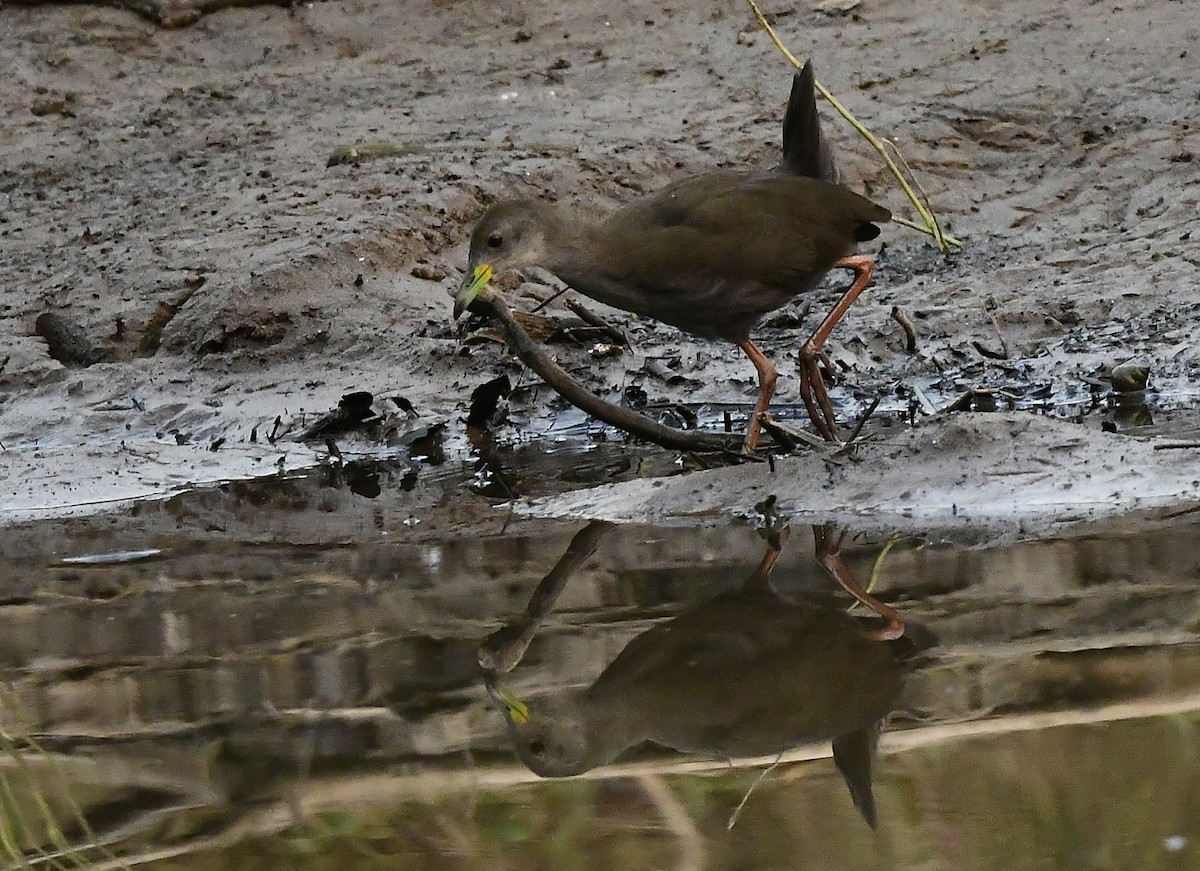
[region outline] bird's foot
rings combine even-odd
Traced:
[[[820,351],[810,350],[807,344],[800,351],[800,394],[814,428],[827,442],[839,442],[837,434],[837,422],[828,396],[819,362]]]
[[[756,457],[756,452],[759,433],[759,427],[754,427],[752,432],[748,432],[742,444],[741,453],[748,457]]]
[[[777,497],[772,493],[754,506],[754,510],[761,515],[762,520],[757,529],[758,533],[767,543],[772,552],[777,555],[781,552],[790,536],[790,518],[779,513],[777,506]]]

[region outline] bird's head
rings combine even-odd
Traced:
[[[467,273],[456,296],[454,314],[456,319],[486,286],[495,273],[540,264],[547,254],[546,238],[548,231],[555,223],[550,207],[536,201],[524,200],[500,203],[489,208],[478,221],[471,235]]]
[[[566,777],[581,774],[598,764],[589,758],[585,725],[572,706],[543,704],[533,711],[510,693],[499,688],[492,679],[484,681],[493,703],[504,716],[515,751],[525,765],[539,777]]]

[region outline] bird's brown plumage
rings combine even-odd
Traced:
[[[816,360],[824,337],[870,280],[871,259],[855,255],[858,243],[875,238],[891,212],[829,179],[838,175],[818,127],[811,65],[795,78],[784,128],[784,162],[774,171],[718,170],[687,178],[634,201],[596,222],[578,221],[554,206],[534,201],[505,202],[486,210],[472,233],[467,277],[457,299],[456,314],[493,272],[538,265],[550,271],[574,289],[598,301],[672,325],[699,337],[731,341],[744,349],[759,370],[760,396],[747,433],[746,448],[752,451],[774,387],[776,371],[748,337],[760,318],[816,286],[833,267],[852,269],[857,277],[837,308],[802,349],[802,395],[816,426],[828,439],[836,439],[835,423]]]
[[[890,219],[888,210],[843,187],[807,177],[719,170],[683,180],[620,208],[598,223],[585,225],[569,222],[557,209],[543,205],[506,203],[491,208],[480,220],[472,239],[470,267],[489,262],[498,271],[508,266],[506,254],[520,252],[520,244],[534,234],[544,239],[534,262],[518,256],[517,266],[542,265],[577,291],[604,303],[670,324],[699,337],[741,342],[761,317],[815,286],[837,261],[880,233],[876,224]],[[499,235],[499,247],[487,243]]]

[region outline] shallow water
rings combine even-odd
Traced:
[[[435,860],[459,867],[1191,868],[1200,860],[1200,527],[1188,516],[1084,528],[1069,538],[981,550],[900,540],[879,560],[884,542],[851,539],[844,553],[857,578],[937,637],[937,643],[908,663],[872,772],[879,828],[868,828],[821,741],[791,748],[750,795],[730,831],[734,810],[776,754],[678,753],[642,746],[579,779],[541,780],[515,759],[504,721],[483,685],[477,649],[482,638],[518,616],[581,526],[511,518],[459,482],[478,470],[449,464],[401,487],[405,472],[380,466],[380,498],[358,496],[343,472],[230,484],[95,518],[32,524],[0,531],[9,579],[0,613],[4,789],[8,840],[31,860],[58,849],[96,866],[148,861],[161,867],[430,867]],[[504,685],[536,715],[589,686],[634,638],[743,584],[766,550],[753,522],[714,521],[706,528],[619,527],[609,530],[573,577]],[[808,529],[797,527],[772,577],[779,594],[841,611],[850,602],[815,560]],[[522,490],[551,486],[533,473],[554,462],[588,482],[638,473],[628,455],[603,447],[549,459],[509,455],[497,473]],[[699,674],[646,679],[667,705],[694,704],[697,722],[729,706],[741,688],[713,691]],[[785,702],[782,687],[766,683],[747,723],[766,722]],[[879,673],[874,667],[824,689],[847,702]],[[770,618],[739,631],[769,635]]]

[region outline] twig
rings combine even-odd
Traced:
[[[869,578],[865,589],[867,593],[873,592],[881,572],[884,560],[889,552],[897,542],[902,540],[906,537],[898,533],[889,536],[873,564]],[[857,602],[849,608],[852,610],[858,603]]]
[[[893,152],[919,195],[933,224],[932,229],[934,238],[938,240],[944,240],[945,236],[941,224],[932,208],[928,195],[916,174],[898,147],[892,139],[885,138],[880,140]],[[939,241],[939,247],[944,250],[941,241]]]
[[[762,771],[748,789],[731,815],[727,823],[727,831],[731,831],[734,827],[739,819],[743,809],[752,794],[767,776],[780,764],[783,754],[782,750],[772,763]]]
[[[857,423],[854,429],[848,439],[847,443],[853,443],[859,435],[867,422],[880,404],[882,399],[882,395],[877,395]]]
[[[675,867],[682,869],[700,869],[708,866],[705,836],[701,832],[688,807],[667,785],[663,774],[649,774],[639,775],[638,780],[646,794],[657,808],[673,838],[677,851],[676,856],[678,863]]]
[[[628,348],[630,344],[628,339],[622,331],[591,311],[581,302],[575,299],[569,299],[563,304],[588,324],[601,330],[601,332],[614,342]]]
[[[570,289],[564,286],[554,292],[551,296],[540,302],[532,309],[530,313],[537,313],[560,297]]]
[[[538,585],[531,597],[524,612],[515,620],[492,633],[480,643],[477,654],[481,666],[491,673],[507,673],[513,670],[520,661],[542,622],[551,611],[567,583],[592,554],[601,540],[614,525],[606,521],[591,521],[576,534],[557,563]]]
[[[915,222],[902,216],[893,214],[891,220],[892,223],[920,232],[928,234],[929,230],[925,225]],[[947,237],[947,240],[961,248],[962,243],[953,237]]]
[[[763,415],[760,422],[763,429],[769,434],[788,451],[793,451],[797,446],[797,442],[791,437],[791,433],[772,419],[767,415]]]
[[[594,394],[573,378],[539,348],[516,320],[507,303],[494,291],[488,288],[478,295],[471,309],[489,314],[500,321],[513,352],[566,400],[596,418],[638,437],[666,448],[700,452],[717,451],[740,455],[744,437],[736,434],[699,431],[683,431],[668,427],[629,409],[609,403]]]
[[[790,442],[789,450],[794,450],[797,445],[802,443],[813,449],[828,450],[830,443],[803,430],[799,430],[787,427],[777,421],[768,414],[763,419],[762,424],[764,429],[782,443],[786,445]]]
[[[995,310],[996,306],[995,300],[989,296],[985,303],[985,309],[989,315],[997,335],[1001,350],[1000,353],[1001,356],[997,356],[978,342],[972,342],[978,352],[986,356],[1003,360],[1009,359],[1009,349],[1006,342]]]
[[[916,353],[916,337],[914,325],[905,313],[898,306],[894,305],[891,310],[891,318],[899,324],[904,332],[906,340],[905,349],[908,354]]]
[[[1200,505],[1196,505],[1180,510],[1167,513],[1161,516],[1160,519],[1166,520],[1188,515],[1195,513],[1200,512]]]
[[[937,414],[937,410],[922,388],[918,384],[913,384],[912,389],[913,393],[921,407],[922,411],[928,415],[933,415]]]
[[[991,349],[984,345],[978,340],[972,340],[972,345],[979,354],[987,358],[991,359],[1004,361],[1009,359],[1009,355],[1002,341],[1001,349],[998,351]]]
[[[933,236],[939,250],[946,251],[949,247],[962,248],[962,242],[942,232],[940,226],[928,208],[924,205],[882,143],[837,100],[828,89],[819,82],[814,82],[816,89],[831,105],[882,157],[889,170],[896,179],[924,222],[925,227],[897,218],[892,220]],[[803,66],[778,37],[755,0],[747,0],[758,22],[779,50],[795,68],[799,69]]]

